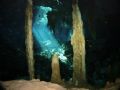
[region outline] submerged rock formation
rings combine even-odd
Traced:
[[[79,83],[84,83],[82,82],[86,80],[85,61],[85,39],[83,31],[83,24],[79,8],[76,2],[74,5],[74,2],[72,6],[73,8],[72,16],[73,20],[73,34],[71,38],[71,43],[73,47],[73,55],[74,53],[73,58],[73,82],[75,85],[79,85]]]
[[[38,80],[33,80],[29,81],[23,80],[14,80],[12,81],[7,81],[3,83],[3,87],[5,87],[5,90],[67,90],[65,88],[57,84],[55,84],[48,82],[41,81],[41,82]]]
[[[54,54],[52,58],[52,64],[51,65],[52,69],[51,82],[58,83],[62,83],[60,72],[59,58],[57,54]]]
[[[26,55],[28,63],[28,70],[30,77],[30,79],[34,79],[34,65],[33,50],[33,44],[32,29],[32,0],[27,0],[27,5],[25,15],[26,15],[25,18],[25,37],[26,51]]]

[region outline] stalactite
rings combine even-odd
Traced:
[[[75,1],[72,6],[73,8],[72,16],[73,20],[73,34],[71,38],[71,43],[73,47],[73,55],[74,53],[73,58],[73,82],[75,85],[79,85],[80,84],[84,81],[86,80],[85,61],[85,39],[83,31],[83,23],[80,12],[79,8],[77,4],[77,1]]]
[[[56,83],[60,83],[58,84],[62,83],[61,76],[60,75],[60,71],[59,58],[57,54],[54,54],[52,57],[52,64],[51,65],[52,69],[51,82]]]
[[[28,63],[28,70],[30,77],[30,79],[34,79],[34,65],[33,52],[33,43],[32,30],[32,0],[28,0],[27,3],[27,5],[25,15],[25,37],[26,51],[26,55]]]

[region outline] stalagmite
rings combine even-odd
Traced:
[[[71,43],[73,47],[73,55],[74,53],[73,58],[73,82],[75,85],[79,85],[83,83],[86,79],[85,63],[85,39],[83,29],[83,24],[79,8],[77,4],[78,1],[77,0],[73,0],[73,6],[72,4],[73,9],[72,13],[73,25],[73,34],[71,38]]]
[[[26,55],[28,63],[28,70],[30,77],[30,79],[34,79],[34,66],[33,51],[33,44],[32,29],[32,0],[27,0],[27,5],[25,15],[25,37],[26,51]]]
[[[60,70],[59,59],[57,54],[54,54],[52,57],[52,64],[51,65],[52,69],[51,82],[56,83],[60,83],[58,84],[62,83],[61,77],[60,74]]]

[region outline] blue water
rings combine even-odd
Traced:
[[[46,58],[50,58],[54,53],[57,53],[59,57],[62,62],[64,62],[68,59],[64,56],[64,53],[65,51],[55,38],[53,34],[50,30],[47,25],[48,23],[47,13],[52,11],[52,8],[49,7],[39,6],[35,9],[37,9],[36,12],[36,14],[33,21],[33,35],[35,39],[36,43],[37,41],[37,46],[42,49],[39,54],[48,57]]]

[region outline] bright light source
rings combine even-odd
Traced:
[[[50,30],[47,25],[48,23],[47,13],[50,11],[52,11],[52,8],[48,7],[40,6],[38,7],[37,8],[37,12],[34,19],[33,26],[33,35],[36,40],[39,47],[40,48],[42,48],[42,53],[41,51],[40,55],[43,55],[47,57],[48,58],[50,58],[52,54],[57,53],[59,57],[62,62],[66,62],[67,59],[64,55],[65,50],[60,45],[56,39],[55,40],[54,36]]]

